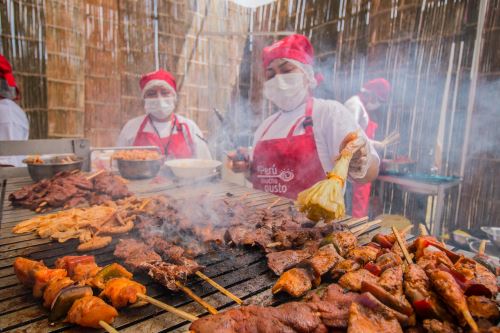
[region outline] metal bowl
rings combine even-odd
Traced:
[[[152,178],[156,176],[164,162],[163,158],[153,160],[131,160],[117,159],[117,165],[121,176],[128,179],[143,179]]]
[[[208,177],[212,176],[217,174],[217,168],[221,166],[221,162],[216,160],[194,159],[178,159],[174,160],[170,160],[165,163],[166,166],[168,166],[176,177],[186,179],[194,179]]]
[[[500,227],[487,227],[483,226],[482,228],[481,226],[481,230],[486,233],[489,239],[500,249]]]
[[[27,164],[28,171],[32,179],[37,182],[43,179],[47,179],[53,177],[57,173],[62,171],[66,171],[81,170],[83,163],[84,159],[71,154],[69,155],[45,155],[41,157],[42,163],[30,163],[26,158],[23,162]],[[61,159],[70,156],[74,161],[69,163],[65,162],[61,162]]]

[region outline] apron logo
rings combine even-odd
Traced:
[[[262,166],[258,166],[257,169],[257,178],[263,179],[264,178],[273,179],[277,179],[281,180],[285,182],[289,182],[294,179],[295,176],[293,171],[286,169],[280,170],[282,171],[278,173],[278,171],[274,163],[271,167],[267,168]]]

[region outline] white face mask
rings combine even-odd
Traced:
[[[295,109],[304,102],[305,98],[308,93],[308,89],[304,84],[304,73],[290,73],[286,74],[279,74],[264,83],[263,95],[279,108],[284,111],[291,111]]]
[[[171,114],[175,107],[175,97],[160,97],[156,98],[146,98],[144,106],[146,113],[151,115],[157,119],[165,119]]]

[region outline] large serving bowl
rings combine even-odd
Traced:
[[[176,160],[170,160],[165,163],[172,171],[175,176],[179,178],[187,179],[202,178],[211,176],[217,174],[217,168],[221,166],[222,162],[215,160],[193,159],[178,159]]]
[[[163,164],[164,158],[158,158],[160,159],[146,160],[133,160],[117,159],[117,165],[121,176],[128,179],[146,179],[155,177],[158,173],[160,169]]]
[[[28,171],[31,177],[35,181],[39,181],[43,179],[47,179],[53,177],[57,173],[62,171],[66,171],[81,170],[83,163],[84,159],[76,156],[72,154],[67,154],[65,155],[44,155],[36,159],[38,160],[34,162],[34,161],[28,158],[23,161],[27,165]]]

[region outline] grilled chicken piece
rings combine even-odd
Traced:
[[[442,321],[444,322],[434,319],[427,319],[423,321],[423,325],[427,333],[458,333],[462,332],[462,329],[447,321]]]
[[[473,317],[479,318],[483,318],[489,320],[493,322],[497,322],[500,318],[500,313],[497,302],[488,298],[484,296],[468,296],[467,301],[468,307]]]
[[[48,268],[41,262],[35,261],[20,257],[17,257],[14,262],[13,265],[15,273],[20,282],[25,286],[29,288],[35,284],[35,273],[39,270],[44,270]]]
[[[68,277],[57,277],[55,278],[50,280],[47,285],[43,294],[43,297],[44,301],[43,306],[47,308],[50,308],[54,300],[60,291],[64,288],[74,283],[75,282]]]
[[[88,264],[79,264],[75,266],[72,277],[73,280],[79,282],[88,280],[93,278],[101,269],[101,267],[97,266],[98,265],[94,263],[90,263]]]
[[[304,295],[308,291],[312,289],[313,283],[314,278],[312,273],[308,270],[304,268],[292,268],[284,273],[278,280],[272,289],[272,293],[275,294],[282,291],[287,293],[294,297],[299,297]]]
[[[359,262],[364,265],[365,264],[371,261],[375,261],[380,250],[374,247],[370,246],[358,246],[347,253],[346,259],[353,259]]]
[[[364,281],[368,282],[377,283],[378,277],[365,269],[360,269],[358,270],[349,272],[344,275],[340,278],[338,282],[340,286],[349,290],[358,292],[361,290],[362,282]]]
[[[67,271],[63,269],[50,269],[46,268],[48,269],[43,269],[36,271],[34,275],[35,281],[33,288],[33,296],[36,298],[41,298],[46,287],[49,282],[53,279],[65,277],[67,276]]]
[[[393,252],[382,253],[376,260],[376,264],[380,267],[381,272],[388,268],[400,265],[403,263],[401,259],[398,255]]]
[[[93,296],[85,296],[75,301],[68,312],[66,321],[72,323],[85,327],[100,328],[99,321],[102,320],[110,324],[114,321],[114,319],[118,314],[117,310],[113,307],[107,304],[100,298]]]
[[[403,333],[401,326],[392,314],[372,310],[369,308],[356,302],[352,302],[350,309],[349,321],[347,333],[378,333],[382,332]]]
[[[331,275],[332,279],[336,280],[338,279],[348,272],[354,271],[359,269],[361,266],[358,262],[352,259],[344,259],[346,260],[341,260],[335,264],[332,270],[331,271]]]
[[[424,270],[419,266],[415,264],[410,264],[406,269],[404,275],[404,286],[405,294],[412,303],[416,312],[420,318],[434,318],[447,321],[452,321],[451,317],[431,287],[431,284]]]
[[[450,309],[452,309],[457,316],[461,325],[468,324],[472,330],[474,332],[478,331],[478,326],[472,317],[468,307],[467,302],[462,290],[451,274],[441,270],[435,269],[427,272],[433,287],[442,298]]]
[[[146,294],[146,287],[141,284],[129,279],[125,278],[113,278],[107,282],[105,287],[100,296],[104,296],[111,301],[111,303],[115,308],[119,308],[127,306],[129,304],[133,304],[137,302],[137,293]]]
[[[337,252],[332,244],[328,244],[320,248],[311,258],[307,259],[299,265],[311,268],[316,276],[318,278],[329,271],[338,261],[342,260],[342,258]]]
[[[457,271],[461,273],[469,280],[473,280],[473,283],[484,286],[489,292],[486,296],[492,297],[496,295],[498,291],[497,282],[496,276],[485,267],[474,260],[469,258],[462,257],[455,263],[454,267]],[[472,290],[467,289],[465,294],[472,294]]]
[[[352,232],[348,231],[336,231],[331,234],[325,238],[324,242],[327,242],[333,244],[338,253],[343,257],[345,257],[349,251],[353,250],[357,245],[357,238]]]
[[[417,262],[417,265],[421,267],[422,269],[426,270],[427,267],[436,267],[440,264],[442,264],[448,267],[452,267],[454,265],[445,253],[440,251],[435,251],[433,252],[428,252],[424,255],[419,258]]]
[[[388,269],[383,272],[377,282],[375,283],[368,281],[362,281],[361,286],[361,291],[365,292],[369,292],[384,304],[404,314],[409,316],[413,314],[413,310],[403,293],[403,274],[401,266],[396,266]]]

